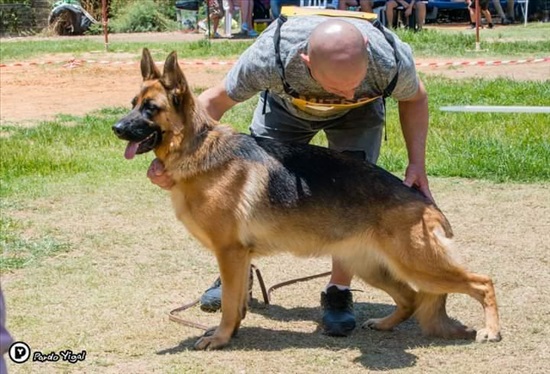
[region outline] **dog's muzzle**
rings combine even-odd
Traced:
[[[134,112],[125,117],[112,127],[112,129],[116,136],[120,139],[128,141],[124,156],[126,159],[130,159],[134,158],[136,154],[140,154],[148,152],[156,148],[162,142],[162,132],[160,127],[140,116],[136,116]]]

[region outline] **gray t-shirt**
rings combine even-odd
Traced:
[[[346,113],[353,105],[382,95],[397,72],[396,53],[400,63],[398,81],[391,96],[397,100],[405,100],[410,98],[417,92],[419,83],[412,54],[410,47],[388,30],[387,34],[394,40],[396,51],[389,43],[383,33],[366,20],[351,18],[339,18],[355,25],[367,39],[368,64],[366,77],[356,92],[355,100],[350,101],[325,91],[311,76],[308,68],[302,60],[299,54],[306,53],[309,36],[316,26],[331,17],[321,16],[292,16],[281,26],[280,53],[285,72],[286,81],[299,94],[299,98],[309,103],[337,104],[333,107],[325,105],[323,108],[312,105],[305,107],[285,93],[277,67],[273,37],[278,23],[274,21],[242,55],[226,77],[226,90],[229,97],[238,102],[245,101],[261,91],[269,90],[272,96],[282,104],[292,115],[308,120],[320,120],[336,118]]]

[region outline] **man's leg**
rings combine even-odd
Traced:
[[[492,17],[490,11],[488,9],[484,9],[483,12],[485,16],[486,20],[488,24],[489,29],[492,29],[494,25],[493,24]]]
[[[388,0],[386,4],[386,27],[389,28],[393,28],[394,10],[398,5],[396,1],[394,0]]]
[[[418,30],[422,30],[423,26],[425,22],[426,14],[426,3],[422,2],[417,2],[415,3],[416,15],[416,19]]]
[[[322,317],[322,326],[325,334],[331,336],[347,336],[354,330],[356,323],[353,305],[353,299],[350,288],[352,277],[337,259],[332,257],[332,266],[331,277],[325,289],[321,294],[321,306],[323,310]]]
[[[508,0],[507,3],[507,11],[506,11],[508,19],[512,22],[515,22],[515,11],[514,7],[515,3],[514,0]]]
[[[495,9],[501,20],[502,25],[503,24],[507,24],[509,23],[503,10],[501,5],[500,0],[492,0],[493,5]]]
[[[352,111],[342,117],[324,124],[324,128],[329,144],[329,148],[349,154],[350,156],[376,163],[379,156],[383,129],[384,113],[383,101],[380,99]],[[324,292],[321,293],[321,302],[323,309],[323,326],[326,334],[336,336],[347,336],[352,332],[356,325],[353,307],[353,300],[350,289],[352,275],[348,273],[343,265],[337,259],[333,257],[331,278]]]

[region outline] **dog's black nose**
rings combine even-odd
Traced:
[[[115,134],[116,135],[120,137],[124,132],[123,127],[121,123],[118,123],[114,125],[113,124],[112,129]]]

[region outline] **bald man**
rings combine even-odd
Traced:
[[[405,185],[418,187],[426,196],[431,197],[425,170],[425,149],[428,125],[427,93],[417,75],[410,47],[402,42],[386,28],[382,31],[366,20],[315,16],[299,16],[272,23],[244,53],[222,82],[202,93],[199,98],[213,118],[218,120],[233,106],[260,94],[250,129],[252,135],[287,142],[307,143],[321,130],[326,134],[329,148],[375,163],[379,155],[385,112],[382,96],[389,94],[398,101],[399,116],[408,154],[408,166],[405,172]],[[334,336],[348,336],[356,326],[350,289],[351,277],[333,258],[331,279],[321,295],[323,312],[322,325],[326,334]],[[201,308],[206,311],[217,311],[221,305],[221,285],[218,279],[201,297]],[[155,160],[147,173],[152,182],[168,190],[174,182],[163,172],[162,164]]]

